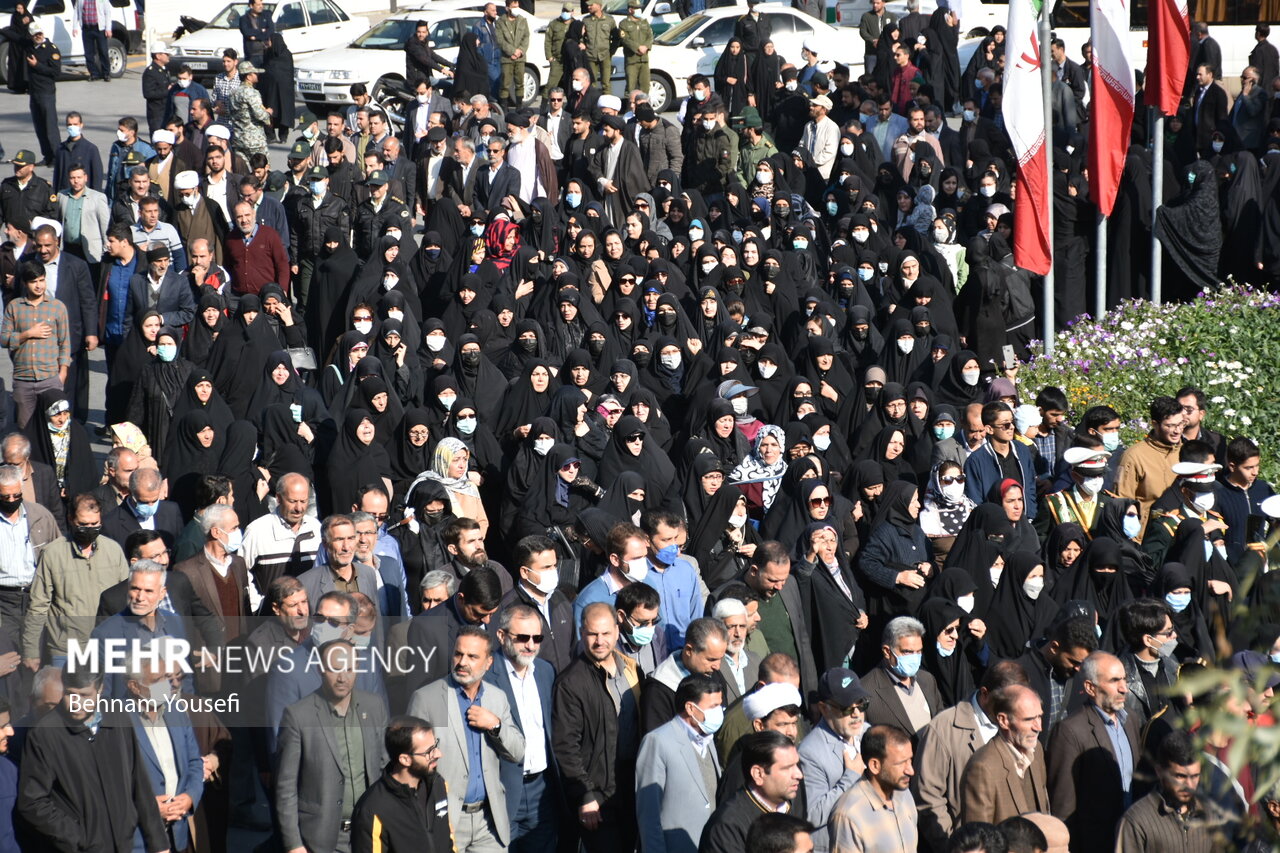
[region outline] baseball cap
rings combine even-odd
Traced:
[[[820,700],[828,702],[841,708],[849,708],[859,701],[869,699],[869,694],[861,684],[859,678],[853,671],[846,668],[832,668],[823,674],[819,681],[818,696]]]
[[[293,144],[288,156],[291,159],[301,160],[310,156],[311,152],[311,147],[307,145],[304,141],[300,140]]]
[[[318,180],[325,179],[329,177],[327,170],[320,166],[313,166],[308,171],[308,178],[312,180]]]
[[[830,110],[833,106],[831,101],[825,94],[811,99],[811,105],[817,105]]]

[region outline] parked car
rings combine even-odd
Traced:
[[[362,16],[350,16],[332,0],[289,0],[263,4],[273,19],[277,30],[285,36],[295,61],[333,47],[346,44],[370,26],[368,19]],[[243,40],[238,28],[240,17],[248,10],[248,2],[237,2],[225,7],[201,29],[185,34],[171,45],[173,51],[171,63],[174,67],[181,64],[190,66],[196,79],[208,85],[217,74],[222,72],[222,54],[228,47],[242,52]]]
[[[78,32],[74,8],[70,0],[37,0],[27,3],[35,18],[44,28],[46,37],[51,39],[60,54],[64,70],[85,68],[82,38],[78,35],[73,36],[73,31]],[[126,69],[128,54],[141,52],[144,27],[142,13],[133,0],[111,0],[112,16],[110,32],[108,36],[108,53],[111,77],[121,77]],[[6,82],[5,75],[8,62],[9,43],[0,39],[0,83]],[[16,9],[16,0],[0,0],[0,17],[7,21]]]
[[[315,112],[319,113],[333,106],[352,103],[348,88],[354,83],[363,82],[376,101],[387,86],[402,87],[406,85],[404,44],[413,33],[419,19],[430,24],[429,40],[439,55],[452,62],[456,60],[461,37],[483,16],[483,3],[470,2],[465,4],[433,3],[429,8],[397,13],[381,21],[348,45],[319,52],[294,63],[297,95]],[[550,71],[543,50],[543,38],[538,34],[548,23],[519,9],[518,14],[528,19],[530,36],[523,83],[523,101],[536,101],[542,82]]]

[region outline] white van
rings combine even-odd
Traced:
[[[60,53],[64,70],[86,68],[82,37],[72,35],[73,28],[79,31],[75,21],[76,9],[71,0],[28,0],[27,7],[44,29],[46,37],[52,40]],[[124,74],[129,53],[139,53],[143,48],[143,17],[133,0],[111,0],[112,13],[111,30],[108,36],[108,53],[111,77],[119,77]],[[5,41],[0,41],[0,82],[5,77],[10,45]],[[17,0],[0,0],[0,17],[7,21],[16,9]]]

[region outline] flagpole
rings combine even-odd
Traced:
[[[1164,147],[1164,127],[1165,117],[1162,111],[1156,107],[1153,135],[1152,175],[1152,219],[1151,270],[1151,302],[1160,306],[1162,298],[1162,244],[1155,234],[1158,211],[1162,203]]]
[[[1095,320],[1100,319],[1106,312],[1108,273],[1107,258],[1108,253],[1107,232],[1108,218],[1099,212],[1097,220],[1096,246],[1097,244],[1095,302],[1093,315]]]
[[[1049,269],[1043,279],[1043,318],[1044,322],[1043,341],[1045,354],[1050,356],[1054,353],[1055,324],[1054,283],[1055,276],[1053,266],[1054,255],[1053,222],[1055,179],[1053,155],[1052,67],[1050,13],[1051,0],[1042,0],[1039,20],[1040,71],[1042,87],[1044,128],[1045,132],[1044,149],[1048,201],[1046,215],[1049,250]]]

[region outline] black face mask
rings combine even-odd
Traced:
[[[768,221],[768,217],[764,211],[757,209],[752,209],[752,218],[754,222],[761,223]]]
[[[672,328],[676,323],[676,317],[674,313],[660,312],[657,315],[657,320],[658,324],[665,328]]]
[[[600,339],[590,339],[587,344],[588,351],[594,356],[597,356],[601,354],[605,345],[605,341]]]
[[[79,546],[83,548],[91,545],[96,541],[100,534],[101,530],[101,525],[76,525],[72,527],[72,537],[74,542]]]
[[[524,339],[522,338],[517,340],[519,346],[525,353],[534,353],[537,348],[537,339]]]
[[[443,517],[444,511],[443,509],[435,512],[428,512],[424,511],[422,514],[422,521],[429,525],[433,525],[439,522]]]
[[[776,208],[777,213],[780,221],[785,221],[789,219],[790,213],[790,208],[785,207]]]
[[[754,365],[759,359],[758,350],[751,347],[742,347],[739,351],[742,359],[745,366],[749,367]]]
[[[631,359],[640,369],[648,366],[651,360],[651,353],[644,351],[637,351],[632,354]]]
[[[744,282],[736,281],[726,286],[727,291],[733,295],[740,296],[744,290]]]
[[[0,511],[6,515],[10,515],[16,511],[21,507],[23,500],[21,496],[15,499],[0,499]]]
[[[868,339],[869,335],[869,327],[861,327],[855,326],[852,333],[855,340],[864,341]]]
[[[534,225],[540,225],[542,221],[543,216],[541,211],[534,209],[530,214],[530,219]]]
[[[480,361],[480,352],[473,352],[465,351],[460,354],[461,360],[463,365],[469,367],[474,367],[478,365]]]
[[[864,386],[865,394],[865,398],[868,403],[873,403],[877,402],[883,389],[872,386]]]
[[[762,278],[766,281],[772,281],[776,279],[779,268],[772,265],[762,265],[760,269]]]

